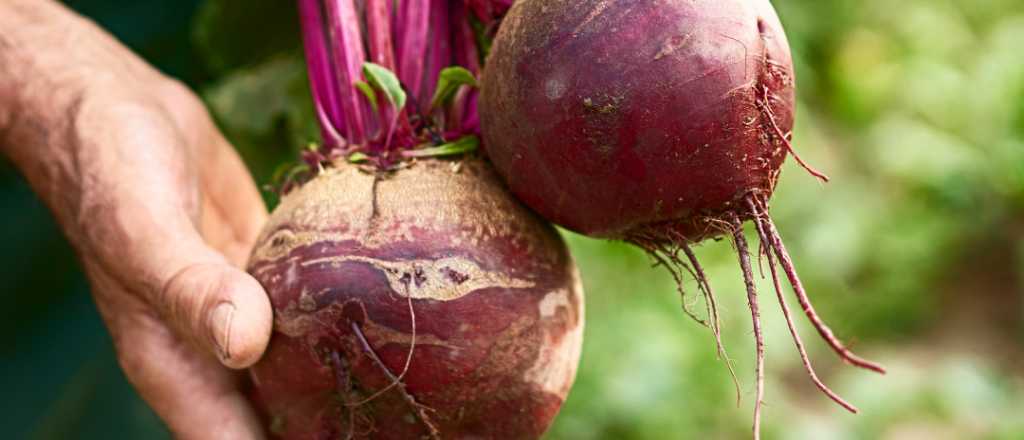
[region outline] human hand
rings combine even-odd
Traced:
[[[250,175],[230,145],[217,130],[201,102],[183,86],[161,75],[101,30],[49,0],[8,0],[0,6],[0,146],[54,213],[82,261],[99,310],[113,338],[121,366],[132,383],[179,439],[243,439],[263,437],[259,422],[239,388],[242,378],[234,369],[248,367],[262,355],[272,330],[272,311],[264,290],[241,269],[267,213]]]

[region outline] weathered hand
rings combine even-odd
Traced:
[[[96,303],[113,337],[120,363],[131,382],[180,439],[245,439],[263,436],[256,416],[239,390],[239,374],[229,368],[245,368],[261,357],[272,331],[272,312],[264,290],[240,268],[266,217],[265,207],[245,166],[213,124],[201,102],[188,89],[158,73],[98,28],[48,0],[10,0],[0,5],[0,145],[53,211],[77,251],[90,280]]]

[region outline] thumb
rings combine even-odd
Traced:
[[[272,309],[266,293],[254,277],[224,262],[193,263],[184,267],[169,279],[159,297],[157,307],[162,310],[172,326],[206,350],[216,355],[221,362],[228,367],[238,369],[249,367],[261,358],[270,339],[272,328]]]

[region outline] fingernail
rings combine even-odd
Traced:
[[[218,305],[213,311],[211,315],[211,327],[213,334],[213,338],[218,350],[217,355],[223,360],[229,360],[231,357],[230,347],[232,323],[235,307],[233,304],[225,302]]]

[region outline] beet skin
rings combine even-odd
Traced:
[[[632,1],[522,0],[513,5],[500,30],[485,68],[481,115],[487,153],[512,190],[525,203],[551,221],[587,235],[619,239],[667,222],[691,238],[700,238],[707,230],[706,220],[743,206],[743,198],[752,192],[770,196],[787,152],[779,133],[788,133],[793,126],[794,80],[788,43],[776,14],[767,0],[686,0]]]
[[[645,250],[656,265],[668,269],[685,298],[684,277],[692,276],[706,304],[700,313],[683,297],[683,311],[712,329],[720,358],[728,360],[722,341],[717,300],[692,246],[710,238],[724,235],[733,241],[744,278],[756,349],[753,436],[758,440],[764,392],[765,344],[750,249],[758,251],[758,262],[766,262],[776,296],[807,374],[818,390],[854,414],[858,410],[825,385],[814,371],[782,290],[783,275],[789,281],[801,309],[815,329],[845,363],[884,374],[884,367],[853,354],[816,313],[768,209],[783,162],[790,153],[812,176],[828,180],[797,157],[790,140],[794,119],[794,77],[790,50],[780,22],[769,0],[521,0],[513,5],[497,35],[484,72],[481,99],[481,124],[486,152],[511,189],[521,200],[548,220],[587,235],[624,240]],[[746,221],[753,222],[761,246],[750,247],[743,228]]]
[[[266,288],[275,309],[275,333],[265,358],[252,369],[256,400],[277,437],[287,439],[373,438],[538,439],[554,419],[573,382],[581,347],[583,296],[574,264],[558,234],[511,198],[483,160],[467,159],[456,161],[425,160],[393,173],[369,173],[341,162],[286,196],[270,221],[251,260],[250,270]]]

